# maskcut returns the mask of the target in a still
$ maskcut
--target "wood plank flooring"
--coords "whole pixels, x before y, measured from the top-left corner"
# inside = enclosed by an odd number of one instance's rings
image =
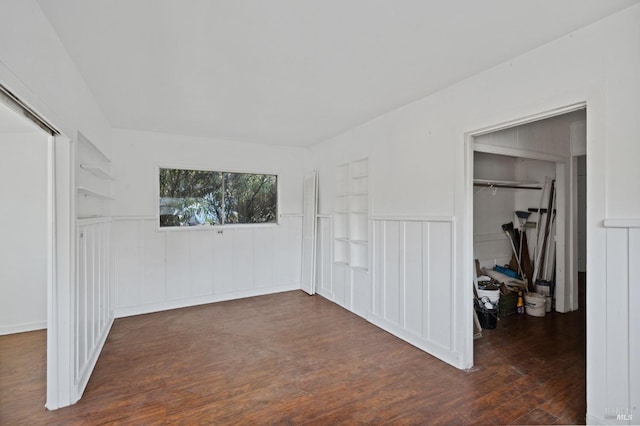
[[[460,371],[396,338],[321,297],[295,291],[116,320],[82,400],[74,406],[51,412],[45,410],[45,331],[0,337],[0,424],[67,424],[438,424],[584,424],[586,408],[585,401],[584,316],[581,312],[548,315],[544,318],[513,316],[499,322],[496,330],[484,330],[484,337],[475,342],[475,367],[470,371]]]

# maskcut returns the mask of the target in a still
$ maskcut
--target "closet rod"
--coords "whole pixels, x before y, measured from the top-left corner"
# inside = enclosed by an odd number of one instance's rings
[[[474,183],[474,186],[486,187],[497,188],[520,189],[542,190],[541,189],[543,188],[539,187],[524,186],[516,185],[505,184],[491,183]]]

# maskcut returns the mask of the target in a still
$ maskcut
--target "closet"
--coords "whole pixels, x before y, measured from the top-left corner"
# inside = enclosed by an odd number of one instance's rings
[[[474,252],[481,268],[492,270],[496,265],[502,266],[511,264],[511,268],[520,275],[534,280],[539,279],[551,282],[555,281],[556,222],[557,216],[555,206],[549,208],[550,204],[555,204],[556,166],[555,162],[479,152],[475,152],[474,160]],[[515,264],[512,259],[515,255],[518,259]]]
[[[577,187],[578,180],[577,157],[586,154],[586,110],[578,108],[564,114],[484,134],[474,137],[473,178],[473,239],[474,259],[486,270],[510,264],[520,276],[523,271],[528,277],[550,281],[554,310],[565,312],[577,309],[577,288],[578,230],[576,217],[578,216]],[[511,258],[521,258],[527,250],[533,267],[527,274]],[[526,249],[518,241],[518,231],[527,235]],[[526,262],[520,261],[523,268]]]
[[[48,187],[49,181],[48,135],[34,124],[3,103],[0,96],[0,205],[0,233],[3,243],[0,247],[0,336],[43,329],[47,329],[47,296],[48,264],[50,257],[47,246],[49,235]]]

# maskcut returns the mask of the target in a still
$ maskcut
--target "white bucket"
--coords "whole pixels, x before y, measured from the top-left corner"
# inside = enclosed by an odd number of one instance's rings
[[[545,304],[546,312],[551,312],[552,306],[552,297],[550,296],[545,296],[546,302]]]
[[[525,293],[524,297],[525,301],[525,309],[527,314],[532,316],[539,317],[544,317],[546,314],[546,297],[537,293]]]
[[[550,285],[547,283],[543,284],[539,283],[535,285],[535,288],[536,292],[542,295],[546,296],[550,296],[551,294],[550,289]]]
[[[486,290],[478,289],[478,297],[480,300],[484,297],[488,297],[490,301],[494,304],[498,304],[500,296],[500,292],[499,289],[490,290]]]

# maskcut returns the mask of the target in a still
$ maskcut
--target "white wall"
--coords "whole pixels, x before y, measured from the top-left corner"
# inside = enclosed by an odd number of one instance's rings
[[[51,25],[46,18],[35,0],[7,0],[2,3],[3,15],[11,19],[5,19],[0,29],[0,82],[51,122],[66,135],[74,139],[79,129],[103,150],[109,154],[110,127],[82,78]]]
[[[46,328],[47,313],[47,137],[42,131],[30,133],[0,133],[0,228],[3,242],[0,246],[0,335]]]
[[[487,187],[474,187],[474,209],[473,213],[474,235],[474,258],[479,260],[481,266],[491,268],[495,265],[502,265],[509,263],[512,253],[511,245],[501,227],[504,223],[513,222],[516,194],[516,189],[494,189]],[[506,156],[476,152],[474,156],[474,178],[489,180],[505,180],[512,181],[516,180],[516,158]]]
[[[640,305],[637,293],[629,290],[639,284],[627,277],[613,286],[607,279],[607,251],[610,246],[603,223],[606,218],[640,218],[640,197],[628,182],[640,182],[640,169],[635,164],[640,152],[637,136],[640,132],[640,42],[640,5],[628,9],[435,94],[393,111],[314,147],[311,154],[321,175],[320,203],[323,214],[332,212],[332,179],[334,166],[350,159],[369,156],[372,166],[373,217],[401,220],[407,216],[428,221],[449,218],[454,224],[450,239],[444,232],[442,245],[454,247],[449,274],[443,274],[439,284],[450,289],[450,311],[453,319],[443,324],[449,346],[432,353],[461,368],[472,366],[472,327],[469,286],[472,268],[469,199],[468,152],[465,135],[522,118],[581,102],[587,102],[587,164],[589,172],[587,194],[588,273],[587,398],[588,420],[605,423],[606,407],[640,407],[640,377],[631,373],[629,360],[640,359],[637,346],[630,344],[630,336],[637,336],[638,324],[629,321],[629,307]],[[401,297],[398,302],[408,315],[433,324],[440,312],[425,305],[412,305],[407,292],[397,293],[391,287],[384,297]],[[404,267],[428,273],[438,258],[422,240],[422,256],[413,256]],[[388,259],[407,254],[407,243],[389,245],[383,240],[372,244],[375,259],[380,249]],[[422,342],[425,348],[439,343],[405,328],[395,333]],[[372,275],[383,273],[388,265],[374,263]],[[623,244],[611,248],[620,256],[628,256]],[[411,281],[406,284],[426,291],[423,281]],[[618,330],[608,340],[610,330]]]
[[[114,130],[112,169],[115,180],[115,191],[113,237],[116,289],[116,316],[122,316],[300,288],[302,228],[302,192],[307,153],[306,149],[258,145],[182,136],[122,130]],[[280,224],[274,225],[228,226],[212,229],[159,230],[156,217],[158,205],[157,173],[159,165],[177,167],[278,174]]]

